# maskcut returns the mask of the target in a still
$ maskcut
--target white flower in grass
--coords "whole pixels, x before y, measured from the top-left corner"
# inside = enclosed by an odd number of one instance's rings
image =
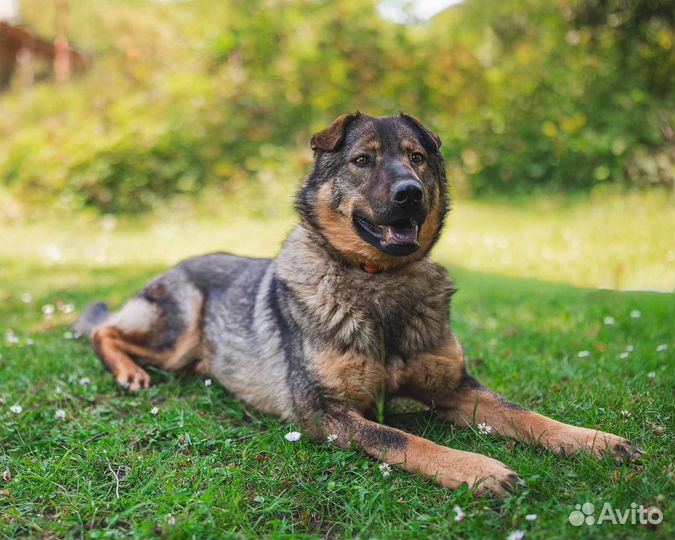
[[[50,264],[62,264],[64,260],[62,252],[59,246],[52,243],[42,247],[43,259]]]
[[[212,384],[212,380],[210,379],[205,379],[204,382],[205,387],[210,387]]]
[[[91,383],[91,382],[90,378],[85,376],[79,379],[79,384],[83,386],[85,386]]]
[[[150,411],[150,412],[153,416],[157,416],[159,412],[159,407],[155,406],[153,406]]]
[[[12,476],[10,471],[8,468],[3,471],[2,476],[3,481],[8,482],[12,479]]]
[[[29,293],[25,292],[21,294],[21,301],[24,303],[30,303],[32,300],[32,295]]]
[[[65,314],[69,314],[73,312],[75,308],[73,304],[69,303],[68,304],[64,304],[60,306],[59,310]]]
[[[537,514],[528,514],[526,515],[525,516],[525,520],[530,521],[536,521],[538,517]]]
[[[631,412],[627,410],[621,410],[620,412],[620,416],[625,419],[626,419],[632,416]]]
[[[633,352],[634,350],[635,349],[633,345],[627,345],[625,350],[627,351],[625,352]]]
[[[525,536],[525,532],[521,530],[516,530],[512,532],[507,536],[507,540],[521,540]]]
[[[327,437],[327,442],[330,444],[334,443],[338,438],[338,435],[334,433],[330,433]]]
[[[11,328],[5,332],[5,339],[8,344],[18,344],[20,340],[19,339]]]
[[[479,433],[486,435],[487,435],[491,434],[493,430],[492,426],[488,425],[485,423],[479,423],[477,426]]]
[[[5,398],[0,396],[0,405],[4,405],[6,402]]]
[[[63,409],[57,409],[55,412],[55,418],[58,419],[65,419],[66,417],[66,411]]]
[[[455,514],[454,520],[455,522],[459,522],[463,520],[465,518],[465,514],[461,508],[457,505],[454,505],[453,509],[456,515]]]
[[[392,470],[392,469],[391,465],[385,462],[379,464],[379,469],[383,477],[387,477],[391,474]]]
[[[55,311],[55,306],[51,304],[45,304],[47,305],[43,305],[41,309],[43,314],[46,319],[51,319]]]
[[[577,353],[577,356],[580,358],[585,358],[590,356],[590,352],[587,350],[582,350]]]
[[[647,375],[648,378],[653,380],[654,379],[656,378],[656,372],[654,371],[650,371]]]
[[[63,334],[64,339],[69,340],[70,340],[74,339],[74,335],[72,332],[68,331]]]
[[[301,439],[302,434],[299,432],[295,431],[291,431],[291,432],[285,434],[284,437],[287,441],[292,442],[296,442]]]
[[[628,358],[630,353],[627,351],[623,352],[618,356],[622,359],[624,359]]]
[[[616,321],[614,317],[610,316],[605,316],[603,319],[603,323],[606,325],[610,326],[614,325]]]
[[[30,346],[34,345],[34,340],[30,338],[26,338],[25,343],[28,346]]]
[[[657,352],[663,352],[667,350],[668,349],[668,345],[666,344],[661,344],[656,347]]]
[[[630,312],[630,317],[634,319],[637,319],[641,317],[641,313],[639,310],[635,309]]]
[[[170,514],[166,516],[166,521],[168,525],[173,526],[176,524],[176,520],[174,516]]]
[[[18,405],[14,405],[10,407],[10,411],[15,414],[20,414],[24,411],[23,410],[22,406]]]

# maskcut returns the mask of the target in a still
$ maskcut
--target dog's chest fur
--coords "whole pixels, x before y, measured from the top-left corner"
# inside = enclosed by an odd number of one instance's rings
[[[399,359],[404,361],[440,347],[449,333],[449,302],[453,289],[445,271],[439,266],[426,259],[396,271],[372,274],[347,266],[331,257],[312,234],[299,226],[290,236],[276,261],[278,275],[288,288],[294,317],[300,326],[304,337],[318,350],[329,348],[342,353],[350,351],[372,358]]]

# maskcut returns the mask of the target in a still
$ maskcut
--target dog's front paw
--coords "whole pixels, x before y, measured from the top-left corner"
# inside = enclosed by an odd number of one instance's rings
[[[475,492],[479,494],[485,494],[490,493],[502,497],[512,494],[520,487],[525,487],[526,485],[522,478],[516,473],[500,461],[485,457],[483,461],[475,470],[471,471],[471,477],[468,482],[470,486],[476,486]]]
[[[571,427],[557,437],[552,449],[562,455],[569,455],[581,451],[587,452],[597,457],[609,455],[618,463],[626,461],[636,462],[644,452],[625,438],[609,433],[585,428]]]
[[[436,480],[443,486],[454,489],[466,482],[470,488],[474,488],[477,494],[492,494],[503,497],[515,492],[517,488],[525,486],[525,482],[515,472],[499,461],[483,455],[458,451],[452,451],[453,455],[447,463],[437,471]]]

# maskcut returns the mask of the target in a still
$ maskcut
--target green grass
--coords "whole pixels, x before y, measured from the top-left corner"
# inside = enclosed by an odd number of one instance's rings
[[[263,208],[238,220],[235,208],[212,206],[213,216],[201,219],[184,209],[152,218],[120,220],[112,231],[109,221],[79,216],[62,223],[56,221],[3,223],[0,270],[0,469],[11,471],[12,480],[0,483],[0,538],[207,537],[505,538],[513,530],[526,530],[526,538],[672,538],[675,533],[675,444],[673,433],[675,372],[673,359],[675,307],[672,294],[607,291],[570,285],[600,286],[617,274],[612,265],[622,263],[621,287],[672,288],[672,210],[666,195],[644,194],[584,201],[536,202],[528,206],[460,201],[436,257],[451,269],[459,289],[453,300],[453,326],[464,345],[472,372],[485,383],[514,400],[557,419],[614,432],[638,443],[647,453],[639,465],[618,465],[581,456],[562,459],[537,448],[453,428],[431,413],[410,414],[395,405],[388,412],[389,423],[455,448],[484,453],[502,461],[522,475],[530,487],[504,500],[473,496],[468,490],[448,491],[429,481],[397,470],[383,479],[376,462],[356,451],[347,451],[304,438],[293,445],[282,437],[293,428],[240,403],[217,385],[206,387],[199,378],[152,372],[155,386],[134,396],[123,392],[100,366],[86,343],[63,339],[74,313],[43,316],[42,306],[73,303],[77,311],[92,299],[105,298],[117,306],[152,275],[186,255],[221,248],[249,254],[272,254],[293,220],[287,208],[272,216]],[[588,501],[629,510],[631,503],[659,506],[666,519],[654,530],[641,525],[570,526],[567,519],[575,505]],[[620,214],[631,207],[637,225],[629,228]],[[570,258],[566,238],[575,238],[576,258]],[[462,522],[454,522],[456,504],[467,514]],[[10,329],[20,342],[9,344],[4,335]],[[56,409],[66,410],[66,419],[55,419]],[[9,410],[15,403],[24,407],[20,415]],[[525,521],[525,514],[537,514],[537,521]],[[607,315],[615,319],[613,326],[602,323]],[[23,302],[21,293],[31,293],[31,302]],[[628,345],[635,349],[621,359]]]

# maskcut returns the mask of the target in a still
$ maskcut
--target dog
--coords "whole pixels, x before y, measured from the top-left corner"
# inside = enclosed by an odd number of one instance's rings
[[[374,457],[426,476],[452,490],[467,482],[477,493],[490,492],[503,497],[524,483],[507,465],[484,455],[449,448],[372,420],[374,405],[383,397],[404,396],[423,402],[460,428],[485,422],[499,435],[541,445],[563,455],[581,451],[622,459],[636,459],[642,451],[620,436],[556,421],[516,405],[485,387],[467,372],[463,350],[450,325],[450,302],[454,289],[445,269],[429,260],[428,253],[439,237],[448,208],[448,189],[440,138],[409,114],[378,118],[359,113],[340,115],[331,126],[310,138],[314,154],[313,169],[300,188],[295,204],[301,220],[274,259],[245,258],[219,252],[187,259],[150,282],[114,314],[102,302],[89,307],[74,325],[75,330],[89,336],[95,353],[123,387],[131,391],[149,387],[150,377],[141,365],[148,364],[167,370],[189,369],[212,376],[237,397],[267,413],[301,425],[304,432],[316,438],[330,437],[338,447],[357,447]]]

